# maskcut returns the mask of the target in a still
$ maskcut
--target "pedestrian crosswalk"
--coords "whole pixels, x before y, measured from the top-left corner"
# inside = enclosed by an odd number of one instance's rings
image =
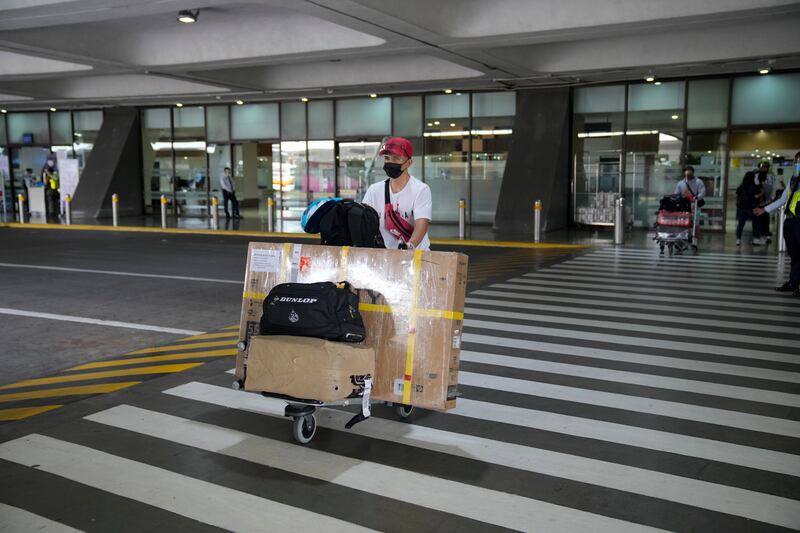
[[[409,421],[396,420],[388,409],[376,407],[372,418],[346,431],[347,408],[331,407],[318,411],[318,437],[305,448],[292,443],[282,401],[230,389],[230,362],[221,360],[186,371],[152,394],[119,392],[117,398],[68,424],[15,436],[0,444],[0,464],[31,470],[37,483],[57,479],[71,487],[71,506],[90,505],[95,491],[110,495],[132,530],[141,518],[143,505],[168,516],[197,526],[239,531],[423,531],[644,532],[653,531],[758,532],[800,530],[800,328],[800,301],[771,291],[786,271],[777,257],[714,253],[663,258],[645,249],[600,249],[470,292],[466,301],[458,406],[447,413],[419,412]],[[15,523],[79,529],[85,523],[53,507],[28,509],[11,500],[0,508],[0,525]],[[236,341],[214,333],[202,347],[224,350]],[[147,365],[164,352],[153,349],[136,355],[131,364]]]

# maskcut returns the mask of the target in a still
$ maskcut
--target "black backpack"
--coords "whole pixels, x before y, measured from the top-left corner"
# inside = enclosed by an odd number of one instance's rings
[[[691,211],[691,203],[685,198],[680,195],[667,195],[660,199],[659,210],[673,212],[686,212]]]
[[[350,200],[341,200],[337,205],[324,215],[320,222],[321,244],[325,245],[362,247],[373,248],[386,248],[380,232],[380,220],[376,210],[368,205]]]
[[[260,329],[261,335],[286,335],[321,338],[335,341],[354,342],[362,342],[365,337],[365,327],[359,311],[359,296],[348,282],[334,283],[328,282],[310,283],[311,284],[293,283],[279,284],[272,288],[264,301]]]

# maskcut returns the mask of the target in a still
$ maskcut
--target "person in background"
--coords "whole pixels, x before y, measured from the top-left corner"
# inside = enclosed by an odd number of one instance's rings
[[[56,162],[54,158],[48,158],[42,171],[42,181],[45,188],[46,206],[48,216],[55,217],[60,215],[60,183],[56,166]]]
[[[236,197],[235,190],[235,183],[234,179],[231,175],[231,169],[228,167],[224,167],[223,175],[220,179],[220,184],[223,194],[223,202],[226,219],[230,219],[231,215],[228,206],[229,201],[232,207],[233,217],[238,219],[242,218],[239,212],[239,203]]]
[[[746,172],[740,185],[737,189],[736,214],[737,221],[736,234],[736,246],[741,245],[741,239],[744,227],[749,219],[752,221],[752,245],[763,245],[767,243],[761,236],[761,225],[752,211],[762,203],[763,193],[763,186],[756,185],[756,174],[751,171]]]
[[[428,230],[432,215],[432,196],[429,186],[409,174],[409,170],[413,163],[412,159],[413,151],[411,142],[402,137],[394,137],[387,140],[378,153],[384,157],[384,170],[389,179],[371,185],[364,196],[363,203],[371,206],[377,211],[380,221],[380,229],[386,248],[395,249],[413,249],[430,250]]]
[[[765,213],[770,214],[778,210],[781,206],[785,206],[785,219],[783,227],[784,238],[790,259],[790,268],[789,281],[774,289],[779,292],[792,292],[794,296],[800,296],[800,151],[794,155],[794,173],[780,198],[762,208],[758,207],[754,209],[754,214],[759,216]]]
[[[702,180],[695,177],[694,172],[694,168],[690,165],[684,166],[684,179],[678,182],[674,194],[683,196],[691,202],[697,199],[697,208],[695,214],[695,221],[696,229],[695,238],[692,243],[692,247],[696,252],[698,249],[697,238],[699,237],[701,208],[705,203],[704,198],[706,194],[706,190],[705,185]]]
[[[756,177],[756,185],[762,187],[763,193],[762,200],[758,207],[762,207],[768,203],[772,202],[775,190],[774,181],[774,177],[769,173],[770,165],[768,161],[761,161],[758,166]],[[763,237],[766,238],[766,242],[771,242],[770,221],[770,215],[765,213],[758,217],[758,222],[760,225],[760,232]]]

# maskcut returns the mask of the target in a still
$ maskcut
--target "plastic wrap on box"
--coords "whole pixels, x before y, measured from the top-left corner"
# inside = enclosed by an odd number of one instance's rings
[[[258,331],[264,299],[274,285],[287,282],[311,283],[325,281],[347,281],[360,290],[360,308],[367,334],[364,344],[375,349],[376,359],[373,392],[373,399],[439,410],[454,408],[456,401],[464,302],[467,272],[467,257],[460,253],[339,247],[302,244],[253,242],[249,245],[239,339],[246,342]],[[245,354],[241,352],[237,355],[236,377],[245,380],[246,366]]]

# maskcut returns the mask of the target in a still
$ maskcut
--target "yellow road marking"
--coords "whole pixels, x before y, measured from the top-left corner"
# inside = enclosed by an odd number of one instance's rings
[[[180,339],[175,342],[187,342],[197,340],[207,339],[222,338],[234,338],[238,337],[238,332],[219,332],[217,333],[209,333]],[[238,329],[238,326],[235,327]]]
[[[46,405],[42,406],[20,408],[0,409],[0,421],[20,420],[26,418],[62,407],[64,405]]]
[[[235,325],[223,328],[225,331],[234,330],[239,330],[239,326],[240,327],[237,323],[237,325]]]
[[[162,365],[110,371],[64,375],[52,377],[32,379],[10,384],[0,387],[0,390],[4,390],[18,388],[59,383],[79,381],[99,379],[113,377],[150,374],[159,374],[179,372],[205,364],[201,362],[190,363],[171,365]]]
[[[140,381],[134,381],[132,382],[123,382],[80,386],[55,388],[6,394],[0,395],[0,402],[5,402],[43,398],[62,396],[85,395],[107,393],[113,392],[141,383]]]
[[[146,363],[151,363],[200,358],[228,356],[236,355],[238,350],[234,348],[232,349],[210,351],[191,353],[175,354],[136,358],[121,359],[115,360],[95,362],[82,365],[67,369],[66,371],[88,370],[90,369],[112,367]]]
[[[95,225],[78,225],[38,224],[0,223],[0,228],[38,229],[84,231],[100,231],[146,233],[157,233],[224,236],[241,237],[273,237],[294,240],[319,240],[319,234],[267,232],[259,231],[217,230],[208,230],[177,228],[144,227],[132,226],[119,227]],[[535,249],[581,249],[590,248],[590,245],[502,241],[480,240],[462,240],[456,239],[434,238],[430,243],[438,245],[473,247],[514,248]]]
[[[154,353],[173,352],[195,348],[205,348],[227,346],[232,346],[237,343],[230,340],[223,340],[221,341],[214,341],[182,344],[178,345],[172,345],[147,348],[127,353],[126,355],[137,355]]]

